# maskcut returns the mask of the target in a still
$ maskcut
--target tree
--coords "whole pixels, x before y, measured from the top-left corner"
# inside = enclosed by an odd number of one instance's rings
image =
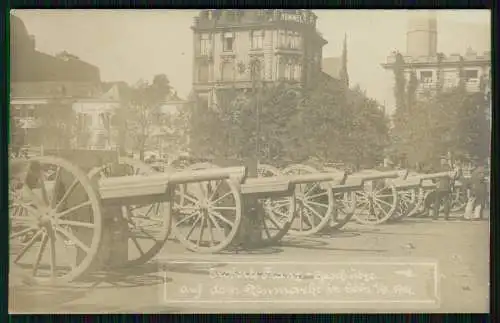
[[[289,120],[294,115],[300,93],[282,84],[277,85],[263,86],[255,91],[240,91],[233,88],[217,91],[217,105],[211,109],[202,104],[198,98],[193,107],[194,111],[190,121],[192,150],[200,154],[226,158],[248,158],[257,157],[263,162],[268,161],[273,158],[284,159],[287,152],[288,138],[291,134],[288,127]],[[257,103],[259,107],[259,151],[256,153],[257,127]]]
[[[490,129],[484,108],[488,103],[483,93],[468,93],[463,86],[458,86],[448,91],[438,93],[429,100],[418,101],[407,120],[404,128],[399,129],[402,140],[396,148],[399,153],[406,155],[411,163],[421,163],[435,160],[449,152],[455,155],[467,155],[485,159],[489,154]]]
[[[133,148],[139,150],[140,159],[143,161],[146,144],[153,134],[153,131],[158,124],[161,113],[160,107],[164,103],[167,96],[172,90],[166,75],[161,74],[155,76],[152,83],[144,81],[140,81],[134,86],[129,89],[128,97],[121,108],[119,108],[114,118],[114,125],[120,128],[119,142],[122,147],[127,138],[131,139]]]
[[[290,142],[287,146],[291,157],[295,160],[302,160],[310,157],[314,157],[324,160],[338,160],[342,158],[342,147],[347,129],[346,123],[347,119],[344,114],[345,96],[343,82],[326,76],[322,74],[322,79],[318,81],[315,87],[305,92],[298,106],[297,113],[292,120],[290,124],[291,128],[291,135]]]
[[[406,111],[406,105],[405,92],[406,82],[404,72],[405,74],[405,63],[402,54],[398,52],[395,57],[394,71],[395,81],[394,93],[395,97],[396,107],[396,111]]]
[[[48,104],[39,106],[36,111],[36,116],[38,120],[39,127],[38,129],[41,135],[41,142],[44,147],[53,148],[70,148],[71,144],[71,139],[74,138],[76,126],[76,115],[72,108],[71,102],[65,102],[59,99],[53,99],[48,102]]]
[[[407,97],[406,106],[410,114],[413,106],[416,102],[416,92],[418,88],[419,83],[416,75],[415,70],[411,70],[407,87],[406,95]]]
[[[347,64],[347,36],[345,33],[344,39],[342,57],[342,64],[340,72],[340,76],[341,82],[345,84],[346,88],[349,88],[349,78]]]
[[[344,160],[358,168],[362,166],[369,167],[373,167],[382,160],[385,149],[389,145],[388,127],[388,120],[376,101],[367,97],[365,93],[358,87],[350,92],[348,104],[350,113],[346,116],[349,121],[348,134],[347,139],[343,146],[342,150],[344,153]]]
[[[359,86],[347,91],[342,81],[325,77],[315,88],[306,92],[300,102],[296,116],[294,116],[290,132],[293,143],[288,146],[295,151],[294,159],[297,160],[314,157],[325,162],[332,161],[350,163],[359,166],[363,164],[372,165],[381,159],[381,154],[388,143],[388,121],[377,102],[367,97],[363,90]]]

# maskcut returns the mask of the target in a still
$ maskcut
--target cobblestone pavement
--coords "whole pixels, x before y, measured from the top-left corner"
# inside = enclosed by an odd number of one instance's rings
[[[129,313],[184,313],[213,312],[217,313],[262,312],[325,312],[396,312],[400,311],[427,312],[489,312],[489,225],[487,221],[466,222],[457,220],[451,221],[420,219],[406,219],[400,222],[375,226],[363,226],[351,223],[342,230],[327,236],[285,238],[280,245],[261,250],[217,255],[202,255],[189,252],[173,242],[169,242],[157,259],[143,266],[111,274],[86,284],[80,283],[64,288],[30,286],[24,285],[15,273],[11,273],[9,293],[9,307],[13,313],[37,312],[94,313],[124,312]],[[221,268],[248,268],[249,264],[234,264],[234,262],[251,262],[257,271],[264,266],[271,264],[288,271],[315,272],[337,264],[327,265],[333,262],[385,262],[412,263],[416,262],[435,263],[437,267],[433,283],[423,276],[415,278],[409,286],[420,293],[432,294],[433,288],[422,288],[426,284],[438,284],[435,292],[436,304],[398,302],[404,295],[386,303],[375,303],[379,294],[372,288],[371,293],[363,296],[337,296],[337,302],[330,302],[332,297],[320,295],[299,296],[293,302],[283,301],[285,296],[254,297],[252,302],[241,302],[241,296],[215,295],[207,294],[198,299],[194,296],[186,303],[186,295],[190,293],[194,295],[198,292],[195,287],[213,283],[211,275]],[[232,290],[244,291],[247,285],[243,279],[235,279],[230,285]],[[389,268],[381,270],[365,263],[364,271],[377,271],[382,275],[389,273]],[[280,288],[268,279],[259,283],[262,288]],[[410,277],[412,272],[405,269],[393,271]],[[291,287],[294,283],[283,279],[280,286]],[[419,267],[411,267],[418,277]],[[327,288],[318,283],[317,288]]]

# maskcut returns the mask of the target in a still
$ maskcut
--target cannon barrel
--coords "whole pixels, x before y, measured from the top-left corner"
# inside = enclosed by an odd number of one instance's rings
[[[340,182],[344,181],[347,175],[345,171],[341,176],[339,173],[325,172],[320,173],[306,174],[292,175],[288,176],[291,183],[294,184],[303,184],[317,182],[336,182],[336,181]]]
[[[366,182],[367,181],[377,180],[393,178],[397,178],[402,177],[401,171],[391,171],[389,172],[379,172],[371,174],[356,174],[352,176],[349,177],[349,179],[358,179],[362,181],[362,183]]]
[[[421,182],[422,182],[426,180],[438,179],[448,177],[452,178],[451,177],[453,176],[449,173],[451,172],[439,172],[441,173],[426,174],[418,176],[419,179],[420,177]]]
[[[275,177],[249,178],[241,185],[240,190],[243,195],[269,195],[270,192],[274,195],[291,195],[293,191],[294,186],[291,182],[288,176],[277,176]]]
[[[172,173],[157,173],[145,175],[118,177],[104,178],[99,181],[99,191],[102,200],[111,200],[118,199],[123,200],[132,198],[147,197],[153,198],[159,202],[162,200],[167,200],[169,197],[167,193],[169,186],[179,184],[198,182],[204,181],[237,178],[241,181],[246,175],[247,171],[245,167],[232,167],[228,168],[220,168]]]
[[[248,171],[247,167],[241,166],[236,167],[214,168],[202,170],[195,170],[183,171],[171,173],[169,179],[169,183],[174,184],[181,184],[197,182],[213,180],[228,179],[232,179],[239,183],[243,182],[243,181],[247,176]]]
[[[421,186],[421,182],[420,178],[415,177],[411,177],[409,178],[399,178],[392,180],[392,184],[396,187],[397,190],[403,190],[408,189],[417,188]]]
[[[268,195],[271,193],[274,195],[290,195],[296,185],[319,182],[327,184],[323,189],[330,189],[335,181],[342,181],[346,175],[342,173],[342,177],[339,173],[315,173],[311,174],[285,175],[272,177],[256,178],[247,178],[241,186],[241,194]]]

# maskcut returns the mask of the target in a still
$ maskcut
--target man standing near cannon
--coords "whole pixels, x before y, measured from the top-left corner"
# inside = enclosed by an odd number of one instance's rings
[[[449,219],[451,199],[452,178],[448,176],[443,176],[438,179],[436,185],[436,189],[434,193],[434,197],[432,200],[433,220],[437,220],[439,215],[440,204],[443,203],[444,209],[443,209],[445,221]],[[451,172],[451,168],[446,158],[441,158],[440,164],[435,171],[438,172]]]
[[[486,183],[485,178],[485,169],[482,163],[479,163],[475,170],[471,174],[471,179],[472,205],[473,205],[472,209],[474,213],[471,219],[483,219],[484,215],[484,211],[487,193]]]

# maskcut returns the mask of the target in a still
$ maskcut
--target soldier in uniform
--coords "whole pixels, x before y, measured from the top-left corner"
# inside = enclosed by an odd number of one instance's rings
[[[452,180],[449,176],[445,176],[438,179],[436,184],[437,184],[433,201],[432,200],[433,218],[434,220],[438,220],[440,204],[443,203],[444,207],[444,216],[445,220],[448,220],[450,211],[451,203],[451,190]],[[448,163],[446,159],[442,158],[439,166],[437,167],[436,172],[450,172],[451,168]]]
[[[487,190],[485,178],[485,169],[482,164],[478,164],[476,168],[471,174],[471,187],[472,195],[474,199],[473,210],[479,207],[479,217],[475,216],[472,218],[479,219],[483,219],[484,215],[484,211],[486,200],[487,194]]]

